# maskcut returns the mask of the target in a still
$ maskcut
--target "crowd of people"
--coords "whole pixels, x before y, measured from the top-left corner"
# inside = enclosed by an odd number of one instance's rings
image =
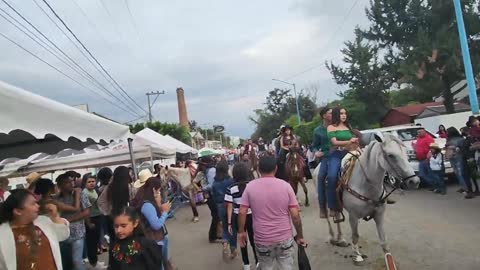
[[[449,161],[453,169],[455,177],[458,181],[460,185],[459,193],[464,193],[466,199],[471,199],[480,195],[480,192],[477,180],[480,166],[480,121],[478,117],[470,116],[464,128],[460,131],[453,127],[445,128],[445,126],[440,125],[437,133],[440,138],[446,139],[445,147],[441,147],[423,128],[419,128],[416,142],[413,146],[415,151],[416,157],[419,162],[419,174],[425,185],[429,187],[431,191],[440,194],[446,195],[446,188],[444,179],[445,175],[445,162]]]

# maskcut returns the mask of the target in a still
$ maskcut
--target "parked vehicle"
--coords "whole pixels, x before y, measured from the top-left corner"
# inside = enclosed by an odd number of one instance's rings
[[[399,126],[394,126],[382,128],[373,129],[361,131],[362,135],[362,143],[367,146],[371,141],[375,140],[374,135],[378,133],[385,134],[390,134],[395,136],[399,138],[405,144],[407,151],[408,159],[410,164],[416,173],[418,171],[419,163],[416,157],[413,147],[412,143],[416,142],[417,133],[419,129],[424,128],[420,126],[408,125],[403,125]],[[434,133],[426,129],[427,132],[443,150],[446,143],[446,139],[440,138]],[[446,174],[453,174],[453,169],[448,159],[445,158],[444,162],[445,170]],[[444,149],[442,153],[445,153]]]

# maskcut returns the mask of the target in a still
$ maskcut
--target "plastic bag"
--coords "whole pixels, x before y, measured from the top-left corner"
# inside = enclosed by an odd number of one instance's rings
[[[311,268],[309,260],[304,247],[299,245],[298,248],[298,264],[299,270],[311,270]]]

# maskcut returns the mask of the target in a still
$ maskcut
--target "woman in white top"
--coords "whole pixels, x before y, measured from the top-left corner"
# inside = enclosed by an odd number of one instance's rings
[[[0,234],[2,239],[0,242],[0,269],[11,270],[22,270],[26,269],[37,270],[62,270],[62,265],[59,242],[67,239],[70,233],[68,221],[59,217],[56,206],[52,204],[46,204],[47,216],[39,216],[39,206],[34,197],[28,190],[22,189],[18,189],[12,191],[10,196],[0,206]]]

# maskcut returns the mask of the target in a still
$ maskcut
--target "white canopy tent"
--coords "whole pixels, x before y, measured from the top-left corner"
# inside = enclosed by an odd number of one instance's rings
[[[198,153],[196,152],[198,151],[189,146],[179,141],[168,135],[165,136],[158,133],[148,128],[144,128],[144,129],[136,133],[135,135],[149,140],[160,144],[166,144],[174,147],[175,148],[177,153],[184,154],[190,153],[194,154]]]
[[[41,153],[53,154],[65,149],[81,149],[94,144],[107,144],[112,141],[125,141],[131,134],[128,127],[92,114],[32,93],[0,81],[0,161],[9,158],[28,158],[34,154]]]
[[[131,162],[131,159],[128,142],[115,143],[115,142],[95,150],[93,147],[78,151],[73,150],[68,151],[64,151],[64,155],[59,154],[43,156],[32,160],[21,160],[4,167],[0,172],[0,176],[6,176],[14,174],[27,174],[33,172],[42,172],[60,170],[65,170],[85,168],[90,168],[126,164]],[[175,159],[175,149],[172,147],[161,146],[149,140],[133,135],[132,150],[134,161],[140,161],[162,159]]]

